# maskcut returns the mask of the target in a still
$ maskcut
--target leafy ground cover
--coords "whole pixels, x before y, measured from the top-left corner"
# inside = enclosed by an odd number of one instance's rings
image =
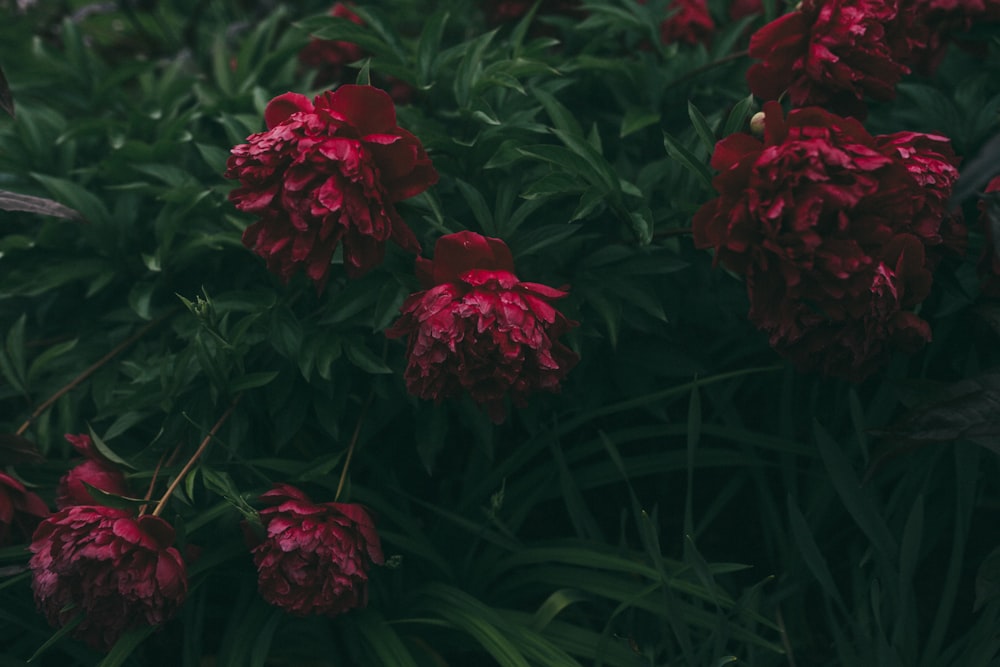
[[[503,665],[866,665],[943,667],[999,664],[998,330],[1000,123],[1000,6],[995,2],[832,0],[799,3],[699,0],[308,2],[38,2],[0,2],[0,528],[0,665]]]

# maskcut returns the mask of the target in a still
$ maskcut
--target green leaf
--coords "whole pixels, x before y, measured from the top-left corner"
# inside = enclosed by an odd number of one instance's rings
[[[463,180],[456,178],[454,182],[471,210],[475,219],[485,234],[489,236],[495,236],[496,232],[493,216],[490,209],[481,193],[475,188]]]
[[[378,612],[371,609],[356,610],[349,617],[354,627],[364,639],[372,653],[377,657],[377,664],[397,667],[417,667],[417,663],[406,646],[395,631]]]
[[[95,500],[98,505],[120,509],[131,510],[136,510],[141,507],[150,503],[148,499],[120,496],[106,492],[84,481],[83,483],[90,496]]]
[[[456,588],[433,582],[420,591],[420,599],[424,607],[444,620],[452,626],[466,633],[474,639],[503,667],[529,667],[527,660],[516,644],[512,642],[503,628],[506,625],[496,612],[466,593]]]
[[[696,176],[705,188],[710,191],[714,191],[712,184],[712,177],[708,167],[692,153],[675,139],[668,133],[663,131],[664,145],[669,155]]]
[[[3,353],[0,357],[0,367],[10,383],[21,393],[27,393],[27,367],[24,337],[27,316],[24,312],[14,323],[8,331],[5,340]]]
[[[619,137],[624,138],[649,126],[660,122],[661,115],[644,107],[633,107],[626,110],[622,118],[619,131]]]
[[[890,562],[897,562],[899,548],[885,523],[872,497],[868,488],[863,488],[839,446],[819,423],[814,421],[813,425],[814,435],[822,458],[835,488],[848,512],[876,548],[877,555],[886,559]]]
[[[835,602],[841,611],[847,614],[848,612],[821,550],[816,543],[807,521],[797,506],[792,496],[788,493],[786,501],[791,531],[798,550],[808,568],[823,590],[826,596]]]
[[[238,379],[231,382],[229,388],[230,392],[235,394],[245,390],[251,389],[267,385],[275,379],[278,375],[280,371],[266,371],[262,372],[255,372],[246,374]]]
[[[725,137],[737,132],[745,131],[748,120],[752,114],[754,103],[753,95],[750,95],[736,104],[730,112],[723,125],[722,136]]]
[[[434,65],[438,59],[438,55],[441,50],[440,46],[445,27],[450,16],[449,12],[438,9],[424,25],[418,42],[416,54],[417,71],[420,83],[424,86],[429,86],[436,72]]]
[[[392,370],[360,340],[346,337],[343,341],[343,346],[344,352],[348,360],[354,365],[367,373],[374,374],[391,374]]]
[[[703,145],[709,154],[713,152],[717,141],[717,137],[706,119],[694,104],[688,101],[688,113],[696,132],[701,140]]]
[[[107,223],[110,218],[108,210],[100,199],[82,186],[74,182],[64,179],[32,172],[31,177],[42,184],[53,197],[80,213],[84,219],[92,223]]]
[[[460,63],[453,82],[453,88],[456,100],[460,108],[465,109],[469,107],[472,91],[482,71],[483,57],[490,43],[498,32],[499,27],[465,44],[464,50],[464,57]]]
[[[88,425],[88,432],[95,447],[100,454],[109,461],[133,470],[137,469],[136,468],[114,452],[96,433],[93,428]]]
[[[533,88],[531,91],[532,95],[542,104],[556,129],[569,136],[579,137],[583,137],[583,132],[573,113],[556,99],[553,95],[541,88]]]

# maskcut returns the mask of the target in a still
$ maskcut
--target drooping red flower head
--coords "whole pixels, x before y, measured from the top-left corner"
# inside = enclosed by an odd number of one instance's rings
[[[330,84],[342,81],[345,65],[361,60],[364,56],[364,50],[356,44],[350,42],[335,40],[329,40],[314,38],[298,54],[299,61],[306,67],[317,70],[317,82],[323,84]],[[362,19],[344,3],[337,1],[330,10],[329,15],[335,18],[344,18],[358,25],[363,25]]]
[[[22,483],[4,472],[0,471],[0,547],[15,539],[27,539],[32,533],[39,521],[49,516],[50,512],[44,501],[36,494],[27,490]]]
[[[369,571],[373,564],[382,564],[384,560],[379,537],[371,517],[363,506],[346,503],[313,503],[301,490],[286,484],[276,484],[274,488],[259,497],[267,506],[259,512],[265,531],[264,539],[251,550],[258,570],[259,591],[266,601],[296,615],[320,614],[334,616],[367,604]]]
[[[660,23],[660,31],[661,39],[664,44],[679,42],[694,45],[699,43],[708,44],[715,30],[715,26],[705,0],[672,0],[667,11],[671,15]]]
[[[401,308],[402,316],[385,334],[391,338],[408,336],[408,358],[405,376],[408,390],[417,397],[436,401],[466,393],[485,408],[496,423],[504,419],[504,398],[509,395],[517,405],[525,405],[527,395],[540,390],[558,392],[563,378],[577,362],[579,357],[558,339],[574,325],[552,306],[550,301],[565,297],[567,292],[536,283],[522,282],[515,276],[512,256],[504,241],[465,231],[441,237],[436,243],[434,261],[418,258],[416,272],[426,290],[409,296]]]
[[[66,433],[65,437],[78,452],[88,459],[77,465],[61,478],[56,488],[56,508],[61,509],[71,505],[91,505],[95,502],[84,483],[113,495],[128,496],[128,490],[124,475],[115,465],[106,459],[94,445],[89,435],[83,434],[75,435]]]
[[[73,636],[100,650],[108,650],[125,631],[141,627],[161,625],[173,616],[185,598],[188,586],[185,565],[174,543],[174,529],[161,518],[148,515],[136,518],[130,511],[100,506],[75,505],[61,510],[42,522],[34,533],[30,547],[33,554],[29,564],[33,577],[32,585],[37,606],[53,626],[63,626],[82,615],[82,621],[72,631]]]
[[[321,290],[329,275],[331,258],[338,244],[342,244],[346,273],[353,278],[362,275],[381,262],[389,239],[411,252],[420,252],[419,243],[396,210],[393,203],[421,193],[439,178],[419,140],[397,125],[393,104],[387,93],[369,86],[346,85],[316,97],[313,103],[298,93],[287,93],[271,100],[264,113],[269,130],[249,136],[248,143],[233,147],[225,175],[241,182],[229,197],[239,210],[257,215],[260,219],[245,229],[243,243],[265,259],[269,269],[285,281],[302,268]]]
[[[925,247],[943,243],[939,231],[953,180],[953,156],[945,138],[932,135],[892,135],[872,137],[857,120],[845,119],[813,107],[791,111],[786,120],[778,103],[767,103],[763,141],[746,134],[731,135],[716,145],[711,165],[721,172],[712,181],[720,196],[704,205],[695,215],[692,226],[696,246],[715,249],[717,262],[746,277],[751,306],[750,319],[769,334],[771,345],[805,367],[860,380],[877,368],[892,347],[914,348],[930,337],[927,324],[906,310],[921,302],[929,292],[931,281]]]
[[[886,36],[888,26],[897,16],[896,0],[804,0],[799,9],[783,16],[762,27],[751,37],[749,55],[762,61],[751,66],[746,75],[751,92],[765,100],[775,100],[787,90],[792,105],[798,107],[817,105],[839,114],[864,117],[867,111],[863,100],[866,95],[878,100],[889,100],[895,96],[895,86],[908,68],[896,60]]]

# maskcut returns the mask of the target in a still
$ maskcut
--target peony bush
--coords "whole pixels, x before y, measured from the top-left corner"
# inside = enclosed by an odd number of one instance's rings
[[[0,210],[0,662],[6,665],[481,665],[567,667],[587,665],[992,665],[1000,659],[996,496],[1000,230],[1000,8],[989,2],[809,0],[794,6],[748,0],[475,1],[0,3]]]

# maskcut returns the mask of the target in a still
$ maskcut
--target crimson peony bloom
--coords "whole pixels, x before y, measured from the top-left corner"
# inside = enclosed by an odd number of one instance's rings
[[[244,230],[243,243],[266,259],[268,268],[286,282],[301,268],[321,290],[329,276],[331,258],[338,244],[343,244],[345,270],[350,277],[359,277],[381,262],[389,239],[411,252],[418,253],[421,246],[394,207],[394,203],[423,192],[439,178],[419,140],[396,124],[395,110],[387,93],[369,86],[346,85],[316,97],[312,103],[303,95],[289,92],[271,100],[264,113],[268,130],[248,137],[248,143],[233,147],[225,175],[241,182],[229,196],[239,210],[257,215],[260,219]]]
[[[857,120],[842,118],[815,107],[791,111],[786,120],[778,103],[766,103],[764,140],[745,134],[734,134],[717,143],[711,165],[720,171],[713,182],[720,196],[702,206],[693,218],[692,229],[697,247],[716,249],[715,262],[746,276],[752,322],[769,334],[771,345],[804,367],[860,380],[876,369],[892,347],[914,350],[931,338],[928,325],[908,310],[925,299],[932,283],[926,249],[943,243],[940,230],[954,177],[954,156],[945,137],[907,133],[872,137]]]
[[[367,604],[368,573],[372,565],[385,563],[379,538],[368,511],[360,505],[343,503],[313,503],[301,490],[286,484],[276,484],[274,488],[259,497],[269,506],[260,511],[266,535],[251,551],[258,570],[259,591],[266,601],[296,615],[321,614],[334,616]]]
[[[385,333],[390,338],[408,336],[408,359],[405,378],[409,392],[418,397],[437,401],[466,393],[485,408],[496,423],[504,420],[504,397],[509,394],[516,404],[525,405],[527,395],[540,390],[558,392],[562,380],[579,358],[558,339],[576,323],[566,319],[550,302],[565,296],[567,292],[539,284],[520,281],[515,274],[511,252],[503,241],[466,231],[442,236],[436,243],[434,261],[418,258],[416,271],[426,290],[410,296],[401,307],[402,317]]]
[[[772,21],[752,35],[749,50],[751,56],[762,61],[749,67],[746,77],[753,94],[765,100],[775,100],[786,91],[794,107],[818,105],[836,113],[864,117],[866,109],[863,99],[866,94],[879,101],[895,98],[895,85],[909,69],[896,60],[887,36],[887,27],[897,17],[897,6],[894,0],[803,0],[801,8]]]
[[[4,545],[15,536],[19,539],[30,536],[38,522],[49,515],[49,510],[44,501],[36,494],[27,490],[21,482],[7,474],[0,472],[0,546]]]
[[[147,515],[137,518],[128,511],[109,507],[76,505],[61,510],[41,523],[34,533],[30,547],[33,554],[29,564],[33,577],[35,603],[53,626],[63,626],[82,614],[82,621],[72,631],[73,636],[100,650],[108,650],[127,630],[163,624],[173,616],[185,598],[188,586],[185,566],[177,549],[172,546],[175,537],[173,528],[161,518]]]
[[[123,473],[102,455],[95,447],[89,435],[83,434],[78,435],[66,434],[65,437],[78,452],[88,459],[74,467],[61,478],[56,488],[56,508],[61,509],[71,505],[93,505],[94,500],[84,483],[113,495],[128,496],[128,490]]]
[[[660,29],[661,40],[665,44],[680,42],[695,45],[699,43],[708,44],[715,29],[714,23],[709,12],[706,0],[673,0],[668,7],[669,17],[660,23]]]

